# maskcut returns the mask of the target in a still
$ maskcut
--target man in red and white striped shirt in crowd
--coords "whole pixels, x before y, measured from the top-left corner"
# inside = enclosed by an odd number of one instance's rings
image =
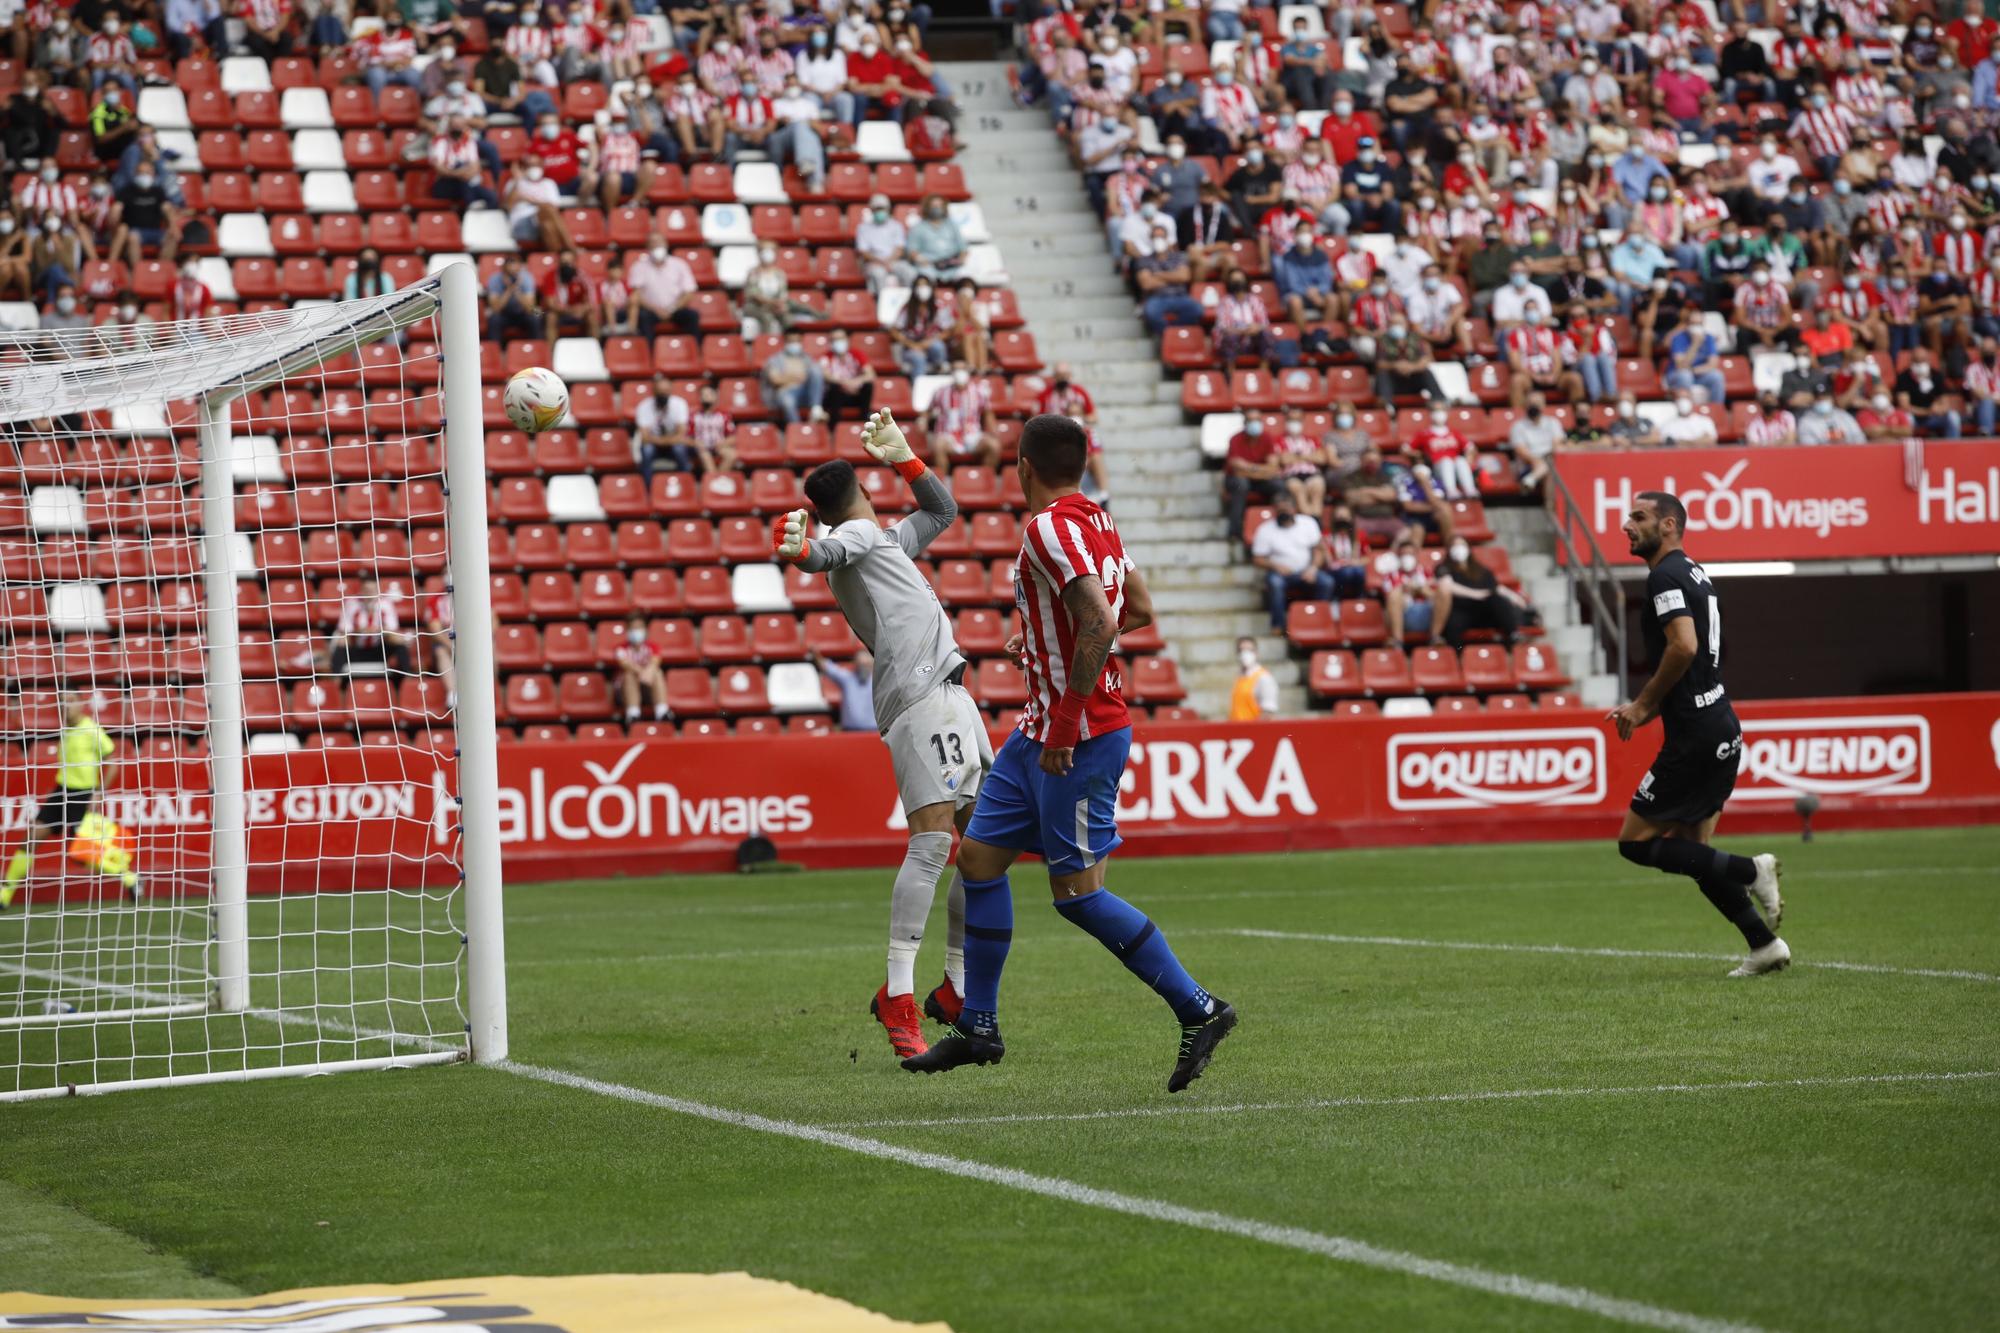
[[[1882,291],[1875,283],[1856,273],[1849,273],[1821,299],[1851,327],[1857,342],[1865,342],[1880,350],[1887,351],[1887,327],[1880,315]]]
[[[401,632],[396,598],[383,593],[375,576],[365,574],[359,581],[356,592],[343,598],[339,619],[332,641],[329,668],[334,675],[344,674],[352,662],[377,662],[404,674],[411,673],[411,660],[407,638]]]
[[[2000,246],[1989,245],[1985,267],[1971,283],[1976,313],[1975,326],[1982,335],[2000,335]]]
[[[656,169],[654,163],[646,159],[643,145],[633,132],[623,111],[612,113],[611,119],[599,134],[595,154],[595,170],[593,183],[599,201],[607,212],[618,207],[622,200],[643,201],[651,187]]]
[[[1770,445],[1791,445],[1797,443],[1797,422],[1793,414],[1782,406],[1775,393],[1767,392],[1760,396],[1756,413],[1747,424],[1745,430],[1746,443],[1753,446]]]
[[[201,319],[211,314],[215,304],[212,292],[199,276],[198,261],[188,258],[181,265],[171,293],[172,318],[176,321]]]
[[[1341,188],[1341,170],[1320,141],[1312,140],[1304,144],[1299,158],[1285,167],[1282,177],[1283,189],[1297,196],[1299,204],[1323,221],[1328,205],[1338,200]]]
[[[538,83],[556,85],[559,81],[553,62],[556,51],[555,36],[541,23],[541,15],[530,5],[507,31],[504,41],[504,49],[518,64],[525,79]]]
[[[601,334],[597,285],[580,267],[577,252],[566,249],[557,254],[557,266],[545,274],[539,288],[546,327],[544,337],[552,344],[568,329],[574,329],[595,341]]]
[[[1236,1024],[1236,1011],[1195,983],[1151,920],[1103,886],[1108,855],[1120,845],[1115,806],[1132,739],[1121,674],[1109,661],[1119,633],[1152,623],[1151,598],[1106,512],[1080,493],[1087,451],[1083,430],[1062,416],[1034,417],[1023,431],[1021,472],[1032,516],[1025,525],[1014,585],[1023,633],[1011,644],[1020,654],[1029,697],[1018,729],[1001,749],[982,788],[957,859],[965,892],[966,962],[963,1010],[929,1051],[904,1060],[904,1068],[925,1073],[996,1061],[1005,1053],[997,1018],[999,985],[1014,913],[1007,871],[1023,850],[1042,854],[1060,915],[1102,943],[1169,1004],[1181,1028],[1179,1054],[1167,1089],[1181,1091],[1205,1070],[1218,1044]]]
[[[1581,374],[1565,365],[1562,355],[1563,339],[1546,325],[1541,308],[1531,306],[1525,311],[1523,321],[1507,331],[1503,340],[1504,354],[1511,372],[1509,390],[1512,406],[1517,410],[1524,408],[1531,393],[1538,389],[1563,392],[1572,404],[1581,403],[1586,397]]]
[[[381,28],[356,44],[357,54],[364,65],[363,78],[378,101],[384,89],[392,84],[421,89],[421,73],[414,64],[419,51],[416,36],[408,27],[398,9],[390,7]],[[522,60],[523,69],[527,69],[527,62]]]
[[[1213,78],[1204,84],[1201,100],[1201,116],[1225,138],[1230,152],[1239,151],[1244,138],[1255,130],[1260,122],[1260,113],[1253,94],[1236,81],[1232,71],[1225,69],[1216,72]]]
[[[1808,106],[1793,120],[1788,137],[1803,144],[1816,163],[1822,176],[1830,180],[1834,177],[1840,160],[1848,151],[1860,122],[1854,111],[1844,105],[1834,104],[1822,88],[1812,93]]]
[[[1940,267],[1958,277],[1971,280],[1985,267],[1986,247],[1984,236],[1970,228],[1968,216],[1960,210],[1950,215],[1946,229],[1933,238],[1932,247]],[[1988,306],[1989,313],[1995,308]]]
[[[137,49],[131,36],[125,32],[122,21],[116,13],[105,15],[98,32],[89,39],[87,47],[91,92],[95,92],[107,82],[115,82],[121,85],[135,104],[139,93],[135,70],[138,59]]]
[[[703,150],[721,154],[726,134],[722,106],[713,95],[698,85],[693,72],[683,72],[678,79],[673,92],[664,100],[663,109],[674,127],[684,158],[694,158]],[[698,147],[697,135],[705,136]]]
[[[1085,492],[1097,503],[1108,506],[1109,494],[1101,441],[1097,433],[1097,415],[1092,397],[1084,387],[1074,381],[1072,369],[1067,363],[1057,363],[1052,369],[1051,378],[1037,398],[1037,414],[1054,414],[1066,416],[1084,426],[1088,437],[1087,473],[1091,481]]]
[[[1978,357],[1969,362],[1964,373],[1965,390],[1976,434],[1985,437],[1993,437],[2000,428],[2000,335],[1989,334],[1981,338]],[[1986,311],[2000,310],[2000,306],[1985,306]]]
[[[933,447],[934,466],[939,475],[948,475],[954,461],[978,464],[989,468],[997,466],[1001,455],[991,390],[985,380],[972,375],[963,361],[953,363],[950,383],[936,392],[926,416],[926,427]]]
[[[1797,338],[1790,326],[1791,308],[1789,294],[1784,285],[1774,279],[1767,262],[1761,258],[1756,261],[1747,281],[1738,285],[1734,296],[1732,321],[1739,331],[1738,344],[1745,348],[1752,344],[1764,348],[1796,344]]]
[[[725,116],[727,124],[724,155],[732,167],[740,154],[748,149],[764,150],[766,141],[780,127],[770,99],[756,93],[747,84],[743,90],[728,100]]]
[[[30,177],[17,193],[15,198],[21,217],[38,220],[53,215],[60,215],[67,226],[80,229],[80,199],[74,186],[62,180],[60,168],[52,161],[44,161],[37,176]]]
[[[735,96],[743,90],[743,56],[738,47],[726,40],[717,39],[697,60],[696,69],[703,89],[712,97],[722,101]]]
[[[759,35],[759,47],[743,61],[743,79],[768,98],[776,98],[783,89],[787,79],[793,74],[795,66],[792,56],[779,46],[778,33],[774,30],[768,30]]]
[[[268,61],[290,54],[293,44],[291,28],[294,11],[292,0],[235,0],[234,13],[246,26],[245,43],[252,53]]]
[[[478,207],[499,208],[499,196],[484,183],[479,141],[464,118],[452,117],[446,132],[433,139],[430,151],[430,164],[436,174],[431,191],[438,198],[458,203],[467,208]]]

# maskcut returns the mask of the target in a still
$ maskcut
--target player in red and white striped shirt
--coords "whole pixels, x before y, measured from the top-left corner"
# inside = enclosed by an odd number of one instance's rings
[[[1006,742],[982,786],[957,859],[965,891],[966,977],[964,1008],[942,1038],[926,1052],[903,1061],[906,1069],[926,1073],[997,1061],[1004,1053],[997,1018],[998,993],[1014,917],[1007,871],[1022,851],[1044,856],[1057,911],[1101,942],[1171,1006],[1181,1027],[1179,1053],[1167,1090],[1179,1092],[1203,1072],[1217,1044],[1236,1023],[1235,1010],[1194,983],[1152,921],[1104,887],[1106,857],[1120,845],[1115,807],[1132,740],[1120,671],[1108,663],[1119,631],[1140,629],[1153,620],[1150,596],[1106,512],[1079,492],[1087,455],[1086,433],[1066,416],[1039,415],[1023,429],[1019,470],[1030,509],[1014,577],[1028,699],[1019,728]]]

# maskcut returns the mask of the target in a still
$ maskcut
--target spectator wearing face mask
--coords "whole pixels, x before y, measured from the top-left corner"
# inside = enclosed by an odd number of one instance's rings
[[[1517,472],[1524,487],[1531,489],[1540,485],[1547,473],[1553,453],[1567,441],[1568,433],[1561,421],[1548,411],[1545,395],[1530,394],[1522,415],[1513,422],[1509,430],[1507,445],[1514,458]]]
[[[1295,496],[1288,490],[1279,490],[1273,498],[1273,517],[1259,527],[1250,544],[1251,562],[1265,574],[1267,608],[1273,632],[1283,633],[1292,598],[1326,601],[1336,596],[1336,582],[1328,567],[1320,526],[1314,517],[1300,513]]]
[[[812,307],[791,297],[788,278],[780,260],[779,248],[774,242],[764,241],[759,244],[757,263],[746,276],[742,293],[743,337],[750,341],[765,333],[781,334],[789,330],[798,319],[816,319],[819,313]]]
[[[500,207],[501,199],[484,181],[484,167],[479,150],[479,139],[463,119],[453,117],[446,133],[433,138],[428,159],[434,173],[432,192],[436,198],[460,204],[463,209]]]
[[[73,20],[69,11],[58,7],[53,10],[48,23],[34,42],[32,68],[39,71],[52,83],[74,85],[79,82],[89,59],[89,36]]]
[[[1149,253],[1134,262],[1133,277],[1141,299],[1143,316],[1155,339],[1160,338],[1168,326],[1178,324],[1200,325],[1204,316],[1203,306],[1190,295],[1192,270],[1185,255],[1175,243],[1170,221],[1157,220]]]
[[[1955,439],[1961,436],[1962,418],[1957,406],[1958,397],[1947,390],[1943,377],[1933,361],[1934,354],[1929,347],[1920,347],[1914,351],[1907,367],[1897,375],[1894,387],[1896,403],[1902,409],[1913,413],[1918,427],[1923,434]]]
[[[1798,422],[1798,443],[1802,445],[1857,444],[1865,442],[1866,437],[1859,424],[1849,412],[1837,405],[1830,396],[1822,396],[1815,400],[1812,406]]]
[[[1432,370],[1433,359],[1429,341],[1413,328],[1406,310],[1391,311],[1387,325],[1377,341],[1374,363],[1375,397],[1386,406],[1407,395],[1418,395],[1428,402],[1443,403],[1445,395]]]
[[[1301,226],[1295,231],[1292,245],[1272,261],[1272,270],[1280,298],[1291,321],[1301,327],[1335,317],[1337,307],[1333,287],[1333,264],[1328,252],[1318,243],[1316,233],[1308,226]]]
[[[1777,394],[1765,393],[1759,397],[1755,414],[1745,428],[1745,444],[1752,446],[1786,446],[1798,443],[1798,423],[1793,414],[1782,405]]]
[[[1233,369],[1245,357],[1253,357],[1266,372],[1272,371],[1275,345],[1268,311],[1261,297],[1251,293],[1248,276],[1239,269],[1233,269],[1226,275],[1224,292],[1216,303],[1214,327],[1212,333],[1217,358],[1226,369]]]
[[[1393,548],[1376,558],[1376,572],[1383,594],[1385,616],[1392,644],[1403,644],[1412,633],[1428,640],[1437,636],[1448,621],[1455,601],[1449,588],[1434,580],[1421,561],[1417,536],[1407,531],[1397,538]]]
[[[380,253],[370,246],[362,250],[357,257],[355,267],[343,281],[341,299],[349,301],[368,297],[390,294],[396,290],[396,282],[383,270]]]
[[[1403,495],[1396,478],[1386,466],[1380,450],[1371,446],[1363,455],[1360,464],[1344,478],[1341,504],[1351,516],[1356,529],[1364,539],[1376,543],[1392,542],[1411,525],[1404,516]]]
[[[852,346],[849,335],[844,330],[836,330],[817,359],[824,382],[823,405],[831,419],[867,418],[873,411],[873,395],[877,379],[874,369]]]
[[[1711,447],[1718,443],[1718,431],[1712,418],[1699,408],[1688,394],[1677,395],[1673,405],[1674,414],[1659,427],[1664,444],[1673,447]]]
[[[514,337],[531,338],[539,336],[543,330],[539,288],[518,255],[508,255],[502,262],[501,268],[493,273],[485,285],[486,337],[489,342],[504,343]]]
[[[561,211],[561,190],[549,177],[539,154],[531,152],[520,160],[514,173],[508,178],[503,202],[508,212],[511,233],[517,242],[555,250],[574,249],[574,244]]]
[[[11,212],[0,207],[0,297],[30,300],[36,298],[33,279],[32,248],[28,235]]]
[[[697,280],[686,261],[668,251],[664,237],[657,232],[650,236],[646,253],[631,266],[627,281],[632,289],[633,315],[642,337],[649,340],[656,336],[661,324],[671,324],[677,332],[696,337],[700,329],[700,314],[687,303],[697,290]]]
[[[1720,345],[1705,323],[1703,310],[1691,305],[1685,308],[1680,325],[1668,341],[1666,367],[1662,382],[1669,391],[1700,389],[1702,401],[1720,403],[1726,400],[1727,393],[1720,365]]]
[[[596,284],[580,267],[577,252],[565,249],[558,254],[556,267],[546,273],[540,284],[540,296],[545,322],[544,338],[551,344],[566,333],[574,331],[595,341],[601,336]]]
[[[1450,601],[1441,637],[1454,649],[1462,648],[1471,630],[1493,631],[1506,646],[1514,642],[1528,609],[1528,602],[1519,593],[1502,585],[1494,572],[1472,557],[1472,547],[1462,539],[1456,539],[1448,546],[1446,559],[1439,567],[1436,577],[1437,587]]]
[[[893,215],[888,197],[878,194],[871,198],[867,214],[856,228],[855,247],[861,262],[864,279],[871,293],[878,293],[886,286],[908,285],[915,275],[915,269],[904,257],[908,242],[908,233],[903,223]]]
[[[929,195],[923,202],[921,219],[909,230],[905,258],[917,274],[941,282],[955,282],[961,275],[969,247],[957,222],[950,217],[946,202],[941,195]]]
[[[1448,409],[1439,400],[1429,408],[1425,422],[1409,442],[1408,453],[1430,465],[1440,489],[1447,498],[1477,498],[1477,491],[1473,468],[1477,450],[1470,440],[1451,425]]]
[[[788,332],[782,345],[765,363],[760,374],[760,388],[766,407],[779,413],[788,426],[804,420],[824,421],[824,379],[818,364],[804,353],[802,336],[796,330]]]
[[[796,76],[786,78],[771,105],[780,126],[767,141],[767,151],[780,167],[795,166],[808,193],[817,194],[822,189],[826,174],[826,150],[818,129],[821,107],[819,101],[801,85]]]
[[[961,361],[952,366],[950,382],[935,393],[925,419],[937,473],[947,476],[954,463],[975,463],[988,468],[997,467],[1001,455],[991,388],[985,380],[975,377]]]
[[[102,89],[88,114],[87,122],[94,152],[100,162],[116,162],[140,133],[140,126],[132,109],[136,94],[130,93],[120,84],[115,82]]]
[[[89,317],[81,312],[75,287],[69,284],[62,284],[57,288],[54,301],[40,316],[39,327],[44,331],[60,334],[90,327]]]
[[[947,339],[951,325],[949,309],[940,302],[930,279],[918,278],[894,321],[889,327],[895,355],[904,373],[912,379],[942,370],[949,361]]]
[[[1256,721],[1276,714],[1280,699],[1278,683],[1272,673],[1260,662],[1255,639],[1246,635],[1237,641],[1238,676],[1232,688],[1229,716],[1231,722]]]
[[[655,375],[650,395],[640,401],[635,411],[633,440],[634,460],[650,492],[654,475],[662,469],[690,474],[712,470],[702,467],[703,460],[696,450],[690,430],[690,409],[686,400],[673,392],[670,380],[665,375]]]
[[[1913,413],[1907,408],[1898,405],[1887,391],[1881,391],[1872,395],[1865,406],[1855,413],[1856,421],[1866,438],[1872,441],[1884,441],[1899,440],[1915,436],[1919,429]]]
[[[1228,531],[1232,540],[1247,540],[1243,533],[1244,520],[1249,502],[1269,503],[1281,488],[1276,457],[1277,441],[1266,430],[1262,418],[1253,413],[1249,415],[1242,430],[1231,438],[1224,463],[1222,485],[1228,519]]]
[[[419,51],[419,41],[398,10],[391,9],[378,30],[359,41],[356,46],[363,65],[363,77],[372,94],[379,100],[384,89],[392,84],[421,89],[421,74],[415,64]]]
[[[480,97],[489,115],[516,114],[526,123],[535,124],[558,110],[550,95],[541,88],[528,86],[527,74],[522,63],[509,46],[496,43],[491,45],[474,66],[470,89]],[[521,29],[518,24],[508,30],[509,37]]]
[[[614,657],[618,688],[625,719],[628,723],[640,720],[643,706],[649,696],[652,716],[655,721],[665,721],[670,717],[663,671],[659,655],[649,641],[646,623],[642,616],[634,615],[627,622],[625,639],[617,647]]]
[[[1627,448],[1656,447],[1664,442],[1651,418],[1638,415],[1635,400],[1629,392],[1621,395],[1615,406],[1612,420],[1606,431],[1609,443],[1615,447]]]

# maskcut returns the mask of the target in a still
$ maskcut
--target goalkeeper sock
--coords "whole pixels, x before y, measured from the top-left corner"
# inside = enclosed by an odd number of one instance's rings
[[[1179,962],[1164,936],[1144,913],[1102,887],[1082,896],[1054,903],[1061,915],[1093,936],[1166,1001],[1184,1026],[1200,1024],[1215,1010],[1213,1000],[1191,977]]]
[[[965,880],[965,977],[964,1004],[957,1026],[964,1032],[982,1036],[997,1034],[997,1000],[1000,978],[1011,943],[1013,909],[1009,879],[1004,875],[988,881]]]
[[[945,969],[947,978],[956,994],[962,998],[965,993],[965,948],[966,898],[963,876],[954,871],[948,893],[948,930]]]
[[[911,833],[908,849],[893,886],[887,958],[887,993],[891,996],[911,994],[914,987],[914,966],[940,875],[944,872],[951,852],[952,836],[949,832]]]

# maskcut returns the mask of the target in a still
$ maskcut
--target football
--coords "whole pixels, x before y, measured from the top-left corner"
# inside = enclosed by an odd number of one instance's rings
[[[507,417],[516,427],[530,434],[535,434],[555,426],[569,410],[569,394],[565,383],[549,369],[542,367],[527,367],[513,374],[507,382],[504,392],[504,406]]]

